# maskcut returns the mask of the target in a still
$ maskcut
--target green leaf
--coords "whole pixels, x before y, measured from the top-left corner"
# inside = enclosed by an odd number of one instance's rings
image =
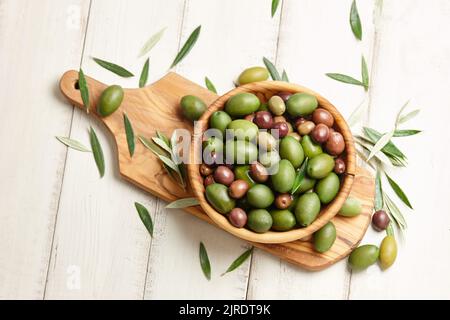
[[[404,109],[408,106],[410,101],[408,100],[402,107],[399,111],[396,117],[395,125],[395,129],[397,129],[397,128],[400,124],[400,120],[402,116]]]
[[[56,136],[57,140],[58,140],[62,143],[68,147],[78,151],[85,152],[91,152],[91,150],[90,150],[81,143],[77,141],[70,138],[58,136]]]
[[[405,155],[398,149],[392,141],[390,141],[382,150],[387,156],[391,156],[399,158],[405,160],[407,159]],[[364,127],[363,130],[366,137],[374,144],[381,138],[382,134],[377,131],[373,129],[368,127]]]
[[[415,135],[420,133],[423,131],[417,130],[396,130],[394,134],[394,137],[405,137]]]
[[[90,131],[90,142],[94,158],[101,178],[104,176],[105,171],[105,167],[104,156],[103,151],[97,136],[93,128],[91,126]]]
[[[78,85],[83,103],[86,109],[87,113],[89,113],[90,109],[89,89],[88,88],[87,81],[86,81],[84,73],[82,69],[80,67],[79,74]]]
[[[283,70],[282,75],[282,81],[289,82],[289,79],[287,74],[285,70]]]
[[[140,52],[139,57],[141,57],[149,53],[154,46],[159,42],[163,35],[167,27],[165,27],[159,31],[151,36],[147,41],[142,48]]]
[[[172,148],[171,143],[168,137],[163,133],[159,131],[156,131],[157,137],[161,139],[168,147],[168,148]]]
[[[351,127],[352,127],[361,121],[362,117],[366,114],[365,112],[368,107],[368,101],[366,97],[360,104],[358,107],[357,106],[347,120],[348,125]]]
[[[400,124],[402,124],[412,119],[417,116],[420,112],[420,110],[418,109],[416,109],[403,116],[401,116],[398,122]]]
[[[205,274],[206,279],[209,280],[211,279],[211,267],[207,252],[205,247],[203,243],[201,242],[200,241],[199,254],[200,263],[204,276]]]
[[[381,136],[379,140],[376,143],[370,153],[368,157],[369,162],[371,158],[376,154],[382,150],[390,141],[393,136],[395,131],[393,130]]]
[[[178,166],[169,158],[165,156],[161,155],[158,155],[159,159],[170,168],[176,172],[180,174]]]
[[[201,28],[201,26],[198,26],[191,34],[177,55],[174,60],[170,68],[172,68],[185,58],[185,57],[191,50],[197,41],[200,34]]]
[[[365,87],[364,83],[354,78],[343,74],[337,73],[328,73],[325,75],[332,79],[338,81],[349,84],[361,86]]]
[[[407,228],[407,224],[405,219],[403,215],[399,209],[386,193],[383,193],[384,202],[389,213],[392,219],[397,225],[401,230],[405,230]]]
[[[355,0],[353,0],[352,7],[351,5],[350,19],[350,23],[352,31],[354,35],[358,40],[362,40],[362,29],[361,22],[357,7]]]
[[[251,256],[253,251],[253,247],[247,250],[234,261],[232,263],[228,268],[221,276],[223,276],[228,273],[233,271],[239,267]]]
[[[282,79],[279,74],[279,73],[274,65],[271,61],[264,57],[263,56],[263,61],[271,76],[272,80],[277,81],[281,81]]]
[[[197,206],[200,204],[197,198],[183,198],[185,199],[180,199],[172,202],[168,204],[165,208],[170,209],[179,209],[186,208],[190,207]]]
[[[148,80],[149,70],[149,58],[148,58],[145,63],[141,72],[141,74],[139,82],[139,87],[142,88],[146,86]]]
[[[299,188],[305,176],[306,170],[307,165],[309,160],[310,159],[306,158],[302,165],[299,169],[295,178],[293,186],[291,192],[291,194],[294,194]]]
[[[132,125],[127,115],[125,113],[123,114],[124,118],[124,124],[126,135],[127,143],[130,156],[131,158],[134,154],[135,148],[135,140],[134,131],[132,127]]]
[[[141,204],[137,202],[135,202],[135,206],[141,220],[151,236],[152,238],[153,236],[153,222],[151,217],[146,207]]]
[[[362,82],[364,85],[366,91],[368,90],[369,86],[369,74],[366,61],[364,57],[365,56],[362,56],[361,61],[361,68]]]
[[[388,165],[392,163],[391,159],[383,153],[376,153],[372,159],[368,159],[369,154],[372,152],[374,145],[366,140],[362,137],[358,136],[355,136],[355,142],[367,151],[368,151],[367,157],[363,158],[363,159],[366,163],[371,164],[371,160],[374,158],[378,159],[381,162]]]
[[[161,139],[157,137],[153,137],[152,139],[154,143],[158,145],[161,148],[170,154],[172,154],[172,151],[170,147]]]
[[[131,72],[120,66],[116,64],[103,60],[99,59],[94,57],[93,59],[97,64],[106,69],[122,77],[128,78],[134,76]]]
[[[272,0],[271,11],[271,15],[273,18],[276,13],[279,5],[279,3],[281,1],[278,0]]]
[[[390,185],[400,200],[404,203],[410,208],[413,209],[413,208],[408,198],[400,186],[386,173],[385,174],[386,178],[387,178]]]
[[[381,178],[381,174],[380,170],[377,170],[375,184],[375,198],[374,207],[376,211],[380,210],[382,209],[384,205],[383,200],[383,195]]]
[[[393,223],[391,222],[386,229],[386,234],[389,236],[395,236],[394,230],[393,227]]]
[[[217,94],[217,91],[214,85],[208,77],[205,77],[205,84],[209,91],[210,90],[212,92]]]
[[[144,146],[151,151],[157,156],[162,155],[167,155],[167,153],[162,149],[151,141],[146,138],[142,136],[139,136],[139,139]]]

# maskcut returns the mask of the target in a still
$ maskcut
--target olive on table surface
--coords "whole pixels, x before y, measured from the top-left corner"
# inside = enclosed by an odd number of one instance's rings
[[[281,138],[285,137],[289,132],[289,127],[287,122],[279,122],[274,124],[273,123],[272,130],[273,133],[273,130],[278,130],[278,137]]]
[[[285,209],[283,210],[277,210],[275,209],[270,211],[271,216],[273,221],[272,225],[272,229],[276,231],[288,231],[294,228],[296,224],[296,220],[294,214],[290,211]]]
[[[284,193],[276,196],[275,201],[275,206],[279,209],[286,209],[290,207],[293,201],[294,200],[292,195],[288,193]]]
[[[289,160],[281,159],[278,165],[278,171],[271,176],[271,180],[272,184],[274,190],[280,193],[285,193],[291,191],[295,180],[296,174],[295,169]]]
[[[388,268],[393,265],[396,259],[397,255],[397,244],[394,236],[392,235],[387,235],[383,240],[380,246],[379,260],[381,268],[384,270]]]
[[[248,215],[247,226],[253,231],[259,233],[263,233],[269,231],[272,226],[273,221],[272,217],[268,211],[264,209],[257,209],[249,212]]]
[[[211,175],[213,172],[214,171],[212,167],[208,165],[203,163],[203,164],[200,165],[200,171],[201,175],[206,176]]]
[[[268,129],[272,128],[273,124],[273,119],[272,114],[268,111],[259,111],[255,113],[255,115],[253,121],[260,129]]]
[[[329,127],[324,124],[319,124],[315,126],[311,133],[311,138],[318,143],[323,143],[327,141],[329,137],[330,133]]]
[[[325,153],[323,153],[316,156],[309,160],[306,171],[309,177],[316,179],[322,179],[326,177],[334,168],[334,159],[329,155]]]
[[[281,159],[286,159],[290,161],[294,168],[300,167],[304,160],[304,154],[303,149],[300,143],[294,138],[290,136],[286,136],[281,140],[280,145],[280,150],[279,152]]]
[[[254,82],[263,81],[267,80],[269,76],[269,74],[267,68],[255,66],[257,67],[252,67],[244,70],[240,75],[238,79],[239,86],[240,85],[242,85]]]
[[[246,225],[247,221],[247,215],[245,211],[243,209],[239,208],[235,208],[231,210],[232,211],[228,214],[228,218],[231,224],[236,227],[238,228],[242,228]]]
[[[213,175],[210,175],[204,178],[204,186],[206,187],[210,185],[215,183]]]
[[[318,180],[313,179],[309,177],[305,176],[301,182],[299,187],[295,194],[299,194],[304,193],[308,191],[313,189],[317,181]]]
[[[252,122],[253,122],[255,117],[255,113],[251,113],[251,114],[245,116],[244,119],[245,120]]]
[[[320,200],[317,194],[313,192],[307,193],[300,196],[297,202],[295,209],[295,214],[297,221],[298,225],[305,227],[311,224],[317,217],[320,212],[321,207]]]
[[[258,126],[254,123],[243,119],[240,119],[230,122],[227,128],[227,135],[231,134],[238,140],[254,140],[258,134],[259,132]]]
[[[269,207],[274,201],[274,195],[272,190],[267,186],[263,184],[256,184],[248,190],[247,195],[247,199],[250,205],[254,207],[255,208],[259,208],[261,209]]]
[[[318,155],[323,153],[323,151],[321,145],[313,141],[310,136],[307,135],[302,137],[301,144],[305,154],[310,159]]]
[[[269,177],[269,174],[266,168],[260,163],[256,161],[250,165],[250,176],[256,181],[260,183],[263,183],[267,181]]]
[[[213,128],[218,130],[223,134],[221,135],[225,136],[225,131],[229,124],[232,120],[231,118],[226,112],[222,111],[215,111],[211,116],[209,121],[210,125],[210,128]]]
[[[225,107],[225,111],[232,117],[242,117],[257,111],[260,106],[260,101],[257,96],[251,93],[239,93],[230,98],[226,103]]]
[[[214,173],[214,180],[218,183],[228,186],[232,185],[231,184],[234,180],[234,174],[232,170],[225,166],[218,166]]]
[[[225,214],[229,212],[234,208],[236,203],[235,200],[230,197],[228,193],[228,189],[224,184],[215,183],[206,187],[206,197],[208,201],[216,210],[222,214]]]
[[[309,135],[314,129],[315,128],[315,124],[311,121],[305,121],[297,126],[296,128],[298,132],[301,136]]]
[[[347,198],[340,210],[338,214],[341,216],[348,217],[354,217],[358,215],[362,212],[362,204],[359,200],[355,198],[351,197]]]
[[[260,154],[259,157],[259,163],[261,163],[264,167],[273,169],[277,168],[273,166],[275,166],[279,163],[281,159],[277,151],[274,150],[266,152]]]
[[[100,97],[97,110],[99,114],[103,117],[109,116],[117,110],[120,106],[123,100],[124,96],[124,92],[121,86],[117,85],[112,85],[105,89],[102,93]]]
[[[289,132],[287,136],[290,136],[297,140],[299,142],[301,141],[301,137],[298,133],[294,132],[291,132],[290,134]]]
[[[260,131],[258,134],[258,145],[261,153],[262,150],[266,151],[270,151],[276,149],[278,143],[274,136],[269,133],[270,132],[264,131]]]
[[[250,187],[248,183],[244,180],[234,180],[229,187],[229,193],[232,198],[237,199],[243,198],[246,194]]]
[[[339,191],[340,187],[340,181],[338,176],[333,172],[331,172],[324,178],[318,181],[315,187],[315,190],[318,195],[320,200],[322,204],[327,204],[334,200]]]
[[[327,251],[331,248],[334,243],[336,239],[336,229],[333,223],[329,222],[326,224],[320,229],[314,233],[313,238],[314,249],[318,252],[323,253]]]
[[[283,99],[284,102],[286,103],[292,95],[292,93],[288,92],[280,92],[275,95],[278,96]]]
[[[269,109],[272,113],[273,114],[277,116],[280,116],[285,113],[286,109],[286,107],[285,103],[281,97],[274,95],[269,99],[268,104]]]
[[[258,150],[255,144],[248,141],[241,140],[233,141],[229,140],[225,145],[226,161],[227,163],[231,163],[239,165],[245,164],[249,164],[252,162],[257,160],[258,154]]]
[[[283,122],[287,122],[287,119],[283,116],[275,116],[274,118],[273,116],[273,121],[274,123]]]
[[[236,166],[234,169],[235,179],[239,180],[243,180],[247,182],[249,186],[250,187],[256,184],[255,179],[254,181],[250,175],[250,166],[248,165],[243,165],[241,166]]]
[[[326,149],[328,153],[334,156],[337,156],[341,154],[345,149],[345,143],[344,138],[341,133],[335,131],[330,134],[328,141],[326,143]]]
[[[329,127],[332,127],[334,123],[334,118],[330,112],[322,108],[318,108],[313,112],[312,117],[312,121],[316,124],[323,124]]]
[[[387,213],[383,210],[379,210],[374,213],[372,217],[372,225],[375,230],[380,231],[385,231],[388,226],[390,222],[390,219]]]
[[[183,114],[186,118],[192,121],[197,121],[195,120],[201,119],[200,118],[206,110],[207,108],[206,104],[199,98],[195,96],[191,95],[187,95],[182,98],[180,103]]]
[[[364,245],[357,248],[350,254],[348,261],[351,268],[357,270],[362,270],[367,268],[372,265],[378,260],[379,254],[379,249],[377,246],[368,244],[369,245]]]
[[[345,173],[346,167],[345,161],[341,158],[337,158],[336,157],[335,162],[334,172],[338,174],[342,174]]]
[[[292,116],[304,116],[312,114],[317,107],[318,106],[318,102],[316,97],[310,94],[306,93],[297,93],[292,95],[287,102],[287,112]]]

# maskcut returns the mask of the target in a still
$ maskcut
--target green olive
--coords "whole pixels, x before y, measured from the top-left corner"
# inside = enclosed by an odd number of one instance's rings
[[[315,190],[319,197],[319,198],[323,204],[327,204],[334,200],[334,199],[338,193],[340,188],[340,181],[338,176],[333,172],[331,172],[324,178],[318,181],[315,187]]]
[[[261,103],[261,104],[257,111],[269,111],[269,108],[267,103]]]
[[[310,159],[318,155],[323,153],[323,151],[321,145],[313,141],[310,136],[307,135],[302,137],[301,142],[302,147],[305,154]]]
[[[274,190],[280,193],[285,193],[291,191],[293,186],[296,174],[295,170],[293,166],[290,161],[284,159],[279,162],[277,172],[271,176],[271,180]]]
[[[286,159],[290,161],[294,168],[300,167],[304,160],[304,154],[303,149],[300,143],[294,138],[290,136],[286,136],[281,140],[280,147],[280,155],[281,159]]]
[[[224,185],[215,183],[206,187],[206,197],[208,201],[216,210],[222,214],[225,214],[231,211],[235,206],[235,200],[230,197],[228,193],[228,188]]]
[[[250,186],[251,187],[255,185],[256,183],[252,178],[250,175],[250,166],[248,165],[243,165],[241,166],[236,166],[234,169],[235,179],[238,180],[243,180],[247,182]]]
[[[121,86],[117,85],[112,85],[104,90],[101,95],[98,105],[98,112],[101,116],[105,117],[110,115],[116,111],[120,106],[123,100],[124,96],[124,92]]]
[[[247,195],[247,197],[249,204],[255,208],[259,208],[261,209],[269,207],[274,201],[275,198],[273,193],[271,189],[267,186],[263,184],[256,184],[248,190]]]
[[[247,141],[240,140],[234,141],[231,140],[226,143],[225,147],[226,159],[226,163],[242,165],[243,164],[249,164],[252,162],[257,160],[258,154],[258,150],[256,146],[252,143]]]
[[[305,227],[311,224],[317,217],[320,212],[321,207],[320,200],[317,194],[313,192],[307,193],[299,197],[295,210],[295,214],[297,221],[298,225]]]
[[[238,140],[250,140],[250,141],[255,139],[259,132],[258,126],[252,122],[246,120],[240,119],[232,121],[228,126],[227,129],[227,135],[231,134]]]
[[[316,156],[309,160],[306,171],[309,177],[316,179],[321,179],[326,177],[329,173],[333,171],[334,167],[334,160],[330,155],[323,153]]]
[[[273,96],[269,99],[268,103],[269,109],[272,113],[273,114],[277,116],[280,116],[284,114],[286,110],[286,106],[282,98],[278,96]]]
[[[210,120],[210,128],[213,128],[219,130],[222,134],[223,137],[225,137],[225,131],[228,126],[231,122],[232,120],[231,118],[226,112],[222,111],[216,111],[211,115]]]
[[[271,168],[273,166],[277,165],[280,161],[281,160],[279,155],[278,152],[274,151],[269,151],[271,152],[266,152],[260,153],[259,157],[259,161],[263,166],[267,168]]]
[[[290,115],[295,117],[298,116],[304,116],[312,114],[318,106],[318,102],[315,96],[305,93],[298,93],[291,96],[287,102],[287,110]]]
[[[301,182],[299,187],[295,194],[299,194],[304,193],[314,188],[315,184],[316,184],[316,180],[309,177],[305,176]]]
[[[238,80],[239,85],[243,85],[249,83],[268,80],[269,75],[268,71],[266,68],[262,67],[252,67],[243,71],[239,77]]]
[[[288,231],[294,228],[296,224],[296,220],[294,215],[291,211],[287,210],[271,210],[270,213],[272,217],[273,221],[272,229],[276,231]]]
[[[188,96],[184,96],[181,100],[181,106],[183,114],[186,118],[192,121],[195,121],[199,119],[203,114],[206,111],[207,107],[205,103],[199,98],[195,96],[191,95],[186,95]]]
[[[207,151],[208,153],[215,152],[219,153],[223,152],[223,140],[217,137],[213,136],[204,141],[203,144],[203,149]]]
[[[263,233],[269,231],[272,226],[273,222],[272,217],[268,211],[264,209],[259,209],[255,210],[249,211],[247,225],[252,231],[259,233]]]
[[[374,245],[364,245],[355,249],[350,255],[348,261],[351,268],[357,270],[361,270],[365,269],[374,264],[377,260],[379,256],[379,248]]]
[[[340,210],[338,214],[341,216],[348,217],[353,217],[359,215],[362,211],[362,205],[361,203],[358,199],[349,197],[350,198],[347,198],[344,204]]]
[[[380,250],[379,259],[381,268],[385,270],[392,266],[396,259],[397,255],[397,244],[394,236],[390,235],[387,235],[383,240],[380,246]]]
[[[327,251],[331,248],[334,243],[336,239],[336,229],[333,223],[331,222],[326,223],[321,229],[314,233],[313,239],[314,247],[317,252],[323,253]]]
[[[232,117],[242,117],[257,111],[260,106],[260,101],[256,95],[249,93],[241,93],[235,95],[228,100],[225,107],[225,111]]]

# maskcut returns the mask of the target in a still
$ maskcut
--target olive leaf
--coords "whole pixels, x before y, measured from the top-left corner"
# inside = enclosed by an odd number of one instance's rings
[[[185,199],[180,199],[172,202],[168,204],[165,208],[168,209],[179,209],[191,207],[196,206],[200,204],[198,199],[196,198],[183,198]]]
[[[393,227],[393,223],[391,223],[393,222],[389,223],[386,229],[386,234],[389,236],[394,236],[395,234]]]
[[[273,18],[276,13],[279,5],[280,0],[272,0],[271,11],[271,15]]]
[[[142,88],[146,86],[148,80],[149,70],[149,58],[148,58],[145,63],[141,72],[141,74],[139,82],[139,88]]]
[[[85,152],[92,152],[80,142],[67,137],[55,136],[57,137],[55,138],[68,147],[78,151]]]
[[[217,94],[217,91],[214,85],[208,77],[205,77],[205,84],[209,91],[210,90],[212,92]]]
[[[382,209],[384,205],[383,200],[383,195],[381,178],[381,174],[380,170],[377,170],[375,184],[375,198],[374,207],[376,211],[377,211]]]
[[[200,25],[193,31],[179,52],[175,58],[170,68],[172,68],[185,58],[186,55],[190,52],[197,41],[200,34],[201,29],[201,25]]]
[[[350,76],[344,75],[346,74],[334,73],[326,73],[326,77],[327,76],[332,79],[338,81],[349,84],[356,85],[360,86],[365,87],[364,83],[361,82],[361,81],[354,78]]]
[[[144,146],[151,151],[157,156],[162,155],[167,155],[167,153],[162,149],[151,141],[146,138],[142,136],[139,136],[139,139]]]
[[[402,115],[398,121],[399,124],[402,124],[412,119],[420,113],[420,109],[416,109],[403,116]]]
[[[166,26],[159,31],[151,36],[147,41],[142,48],[138,57],[141,57],[149,53],[154,46],[159,42],[167,28]]]
[[[390,141],[394,134],[395,130],[393,130],[389,132],[382,135],[378,141],[376,143],[370,153],[368,157],[368,161],[376,154],[382,150]]]
[[[131,122],[125,112],[123,115],[124,119],[124,124],[126,135],[127,143],[130,156],[131,158],[134,154],[135,148],[135,140],[134,131]]]
[[[406,155],[403,154],[396,146],[391,140],[389,143],[385,145],[385,146],[381,151],[387,156],[393,159],[397,159],[401,162],[406,163],[407,159]],[[373,144],[377,143],[377,142],[381,138],[382,134],[374,129],[367,127],[363,127],[363,131],[366,138]]]
[[[407,129],[409,130],[396,130],[394,133],[394,137],[405,137],[415,135],[420,133],[423,131],[417,130]]]
[[[104,156],[103,151],[97,136],[93,128],[91,126],[90,131],[90,142],[94,158],[101,178],[104,176],[105,171],[105,167]]]
[[[356,2],[357,1],[353,0],[350,13],[350,23],[352,31],[354,35],[358,40],[362,40],[362,29],[361,22],[357,7]]]
[[[383,197],[384,203],[390,216],[392,219],[397,225],[401,230],[405,230],[407,228],[407,224],[405,219],[398,207],[396,205],[384,191],[383,193]]]
[[[287,74],[285,70],[283,70],[282,75],[282,81],[289,82],[289,79]]]
[[[122,77],[127,78],[135,76],[131,73],[131,72],[120,66],[114,63],[110,62],[100,59],[94,57],[93,59],[97,64],[106,69]]]
[[[385,175],[391,187],[394,191],[400,200],[404,203],[410,208],[413,209],[413,208],[408,198],[405,193],[399,185],[386,173],[385,174]]]
[[[351,127],[352,127],[361,121],[362,117],[367,113],[365,111],[367,110],[369,103],[368,105],[368,101],[367,96],[366,97],[354,110],[350,116],[347,120],[348,125]]]
[[[263,61],[271,76],[272,80],[277,81],[281,81],[282,79],[278,71],[274,65],[271,61],[264,57],[263,56]]]
[[[153,236],[153,228],[154,228],[152,219],[146,207],[141,204],[137,202],[135,202],[135,206],[141,220],[151,236],[152,238]]]
[[[375,158],[381,162],[388,165],[393,161],[387,156],[383,153],[376,153],[372,159],[368,159],[369,154],[372,152],[374,145],[369,142],[362,137],[358,136],[355,136],[355,142],[368,152],[366,157],[362,159],[366,162],[366,163],[371,164],[371,160]]]
[[[364,86],[366,91],[368,90],[369,86],[369,75],[366,61],[364,57],[365,56],[362,56],[361,61],[361,68],[362,82]]]
[[[152,139],[155,144],[156,144],[170,154],[172,154],[172,151],[168,144],[160,138],[156,137],[153,137]]]
[[[90,104],[89,91],[87,83],[83,70],[80,67],[79,74],[78,85],[83,103],[87,112],[88,114],[90,110]]]
[[[293,186],[291,192],[291,194],[294,194],[299,188],[305,176],[306,172],[307,165],[309,160],[310,159],[306,158],[303,163],[301,167],[299,169],[295,178]]]
[[[396,130],[400,123],[400,120],[402,116],[404,109],[408,106],[410,101],[408,100],[401,108],[398,113],[396,117],[395,126],[395,130]]]
[[[172,147],[169,139],[165,134],[157,130],[156,133],[158,138],[159,138],[170,148]]]
[[[211,279],[211,267],[207,252],[203,242],[200,242],[199,251],[199,255],[200,263],[203,273],[208,281],[209,280]]]
[[[253,247],[247,250],[242,254],[234,261],[232,263],[228,268],[221,276],[225,276],[224,275],[233,271],[239,267],[251,256],[253,251]]]

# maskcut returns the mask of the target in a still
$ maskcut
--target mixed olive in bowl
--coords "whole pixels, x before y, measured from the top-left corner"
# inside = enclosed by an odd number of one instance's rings
[[[352,185],[355,166],[353,139],[345,121],[333,105],[321,96],[303,87],[283,82],[270,81],[251,83],[238,87],[215,101],[197,123],[190,156],[189,172],[193,189],[202,207],[215,223],[231,233],[246,240],[264,243],[279,243],[297,240],[310,235],[325,225],[339,210],[347,197]]]

